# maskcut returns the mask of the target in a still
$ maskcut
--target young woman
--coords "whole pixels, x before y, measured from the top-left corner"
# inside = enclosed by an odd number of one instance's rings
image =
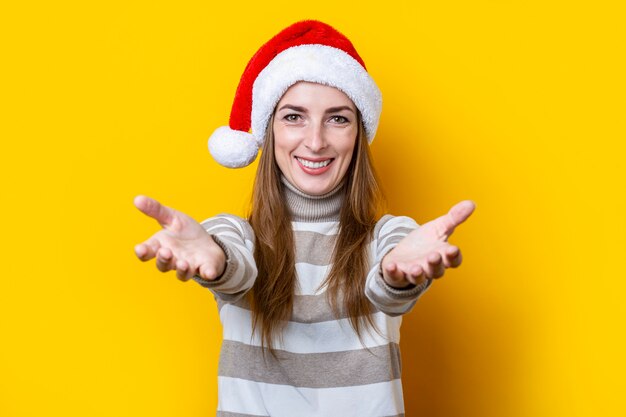
[[[218,128],[208,143],[212,154],[224,166],[241,167],[255,159],[258,146],[263,146],[253,190],[252,206],[248,219],[222,213],[199,224],[188,216],[141,195],[135,198],[137,208],[160,223],[163,229],[134,249],[142,262],[155,258],[157,267],[162,272],[174,270],[181,281],[192,279],[215,294],[223,328],[223,342],[220,356],[218,416],[398,416],[404,413],[400,375],[399,333],[401,318],[444,270],[461,264],[461,251],[446,241],[450,235],[475,209],[472,201],[459,202],[447,214],[421,226],[406,216],[380,215],[381,196],[368,148],[377,128],[381,105],[380,93],[350,42],[332,27],[317,21],[302,21],[288,27],[263,46],[250,61],[239,84],[228,128]]]

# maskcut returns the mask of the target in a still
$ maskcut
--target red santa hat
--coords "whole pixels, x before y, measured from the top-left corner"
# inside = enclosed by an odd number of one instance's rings
[[[368,140],[371,144],[376,132],[382,108],[381,92],[367,71],[364,63],[349,40],[335,29],[327,24],[313,20],[304,20],[285,28],[261,47],[249,61],[239,82],[229,120],[229,126],[218,127],[209,139],[208,145],[210,153],[217,162],[226,167],[235,168],[245,167],[254,161],[263,142],[267,125],[276,105],[289,87],[300,81],[319,83],[337,88],[345,93],[360,111]]]

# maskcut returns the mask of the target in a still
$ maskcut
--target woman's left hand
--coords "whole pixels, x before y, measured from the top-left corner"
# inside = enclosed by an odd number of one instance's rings
[[[381,264],[384,279],[391,287],[402,288],[414,284],[420,284],[428,278],[439,278],[443,275],[446,268],[454,268],[460,265],[462,258],[459,248],[448,243],[447,240],[457,226],[464,222],[472,213],[476,207],[472,200],[464,200],[453,206],[448,213],[442,216],[422,225],[417,229],[408,234],[397,246],[383,257]]]

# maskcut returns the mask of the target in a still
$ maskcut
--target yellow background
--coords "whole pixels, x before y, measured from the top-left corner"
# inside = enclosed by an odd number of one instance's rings
[[[133,208],[133,196],[145,193],[200,220],[222,211],[244,215],[255,168],[231,171],[216,164],[205,149],[211,131],[227,122],[237,83],[246,63],[259,46],[284,27],[303,18],[322,19],[346,34],[354,43],[384,94],[384,108],[373,150],[392,213],[411,215],[421,224],[440,215],[460,199],[473,199],[477,212],[450,239],[463,250],[464,263],[435,284],[405,319],[402,342],[407,416],[626,416],[624,393],[625,246],[624,149],[625,132],[624,14],[614,1],[477,1],[356,2],[276,2],[260,3],[194,1],[24,2],[1,6],[2,61],[2,277],[0,287],[0,416],[206,416],[215,414],[217,363],[221,331],[212,295],[194,282],[183,283],[134,258],[133,247],[158,230],[158,225]]]

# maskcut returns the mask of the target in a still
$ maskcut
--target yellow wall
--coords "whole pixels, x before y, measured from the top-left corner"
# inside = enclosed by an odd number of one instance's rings
[[[244,213],[255,168],[234,171],[219,167],[206,151],[206,139],[216,127],[227,123],[235,89],[246,62],[261,44],[285,26],[304,17],[326,20],[352,39],[384,95],[384,109],[373,151],[394,214],[408,214],[421,223],[440,215],[460,199],[474,199],[478,209],[450,240],[462,248],[465,263],[436,283],[405,320],[402,343],[407,416],[626,416],[624,396],[624,237],[625,228],[624,167],[625,111],[623,10],[607,1],[424,1],[371,5],[358,1],[274,2],[263,5],[205,1],[55,2],[2,6],[0,30],[2,37],[2,250],[4,257],[0,287],[0,416],[214,416],[220,328],[212,295],[194,282],[183,283],[135,259],[132,247],[156,231],[158,225],[133,208],[132,198],[141,192],[202,220],[219,212]]]

